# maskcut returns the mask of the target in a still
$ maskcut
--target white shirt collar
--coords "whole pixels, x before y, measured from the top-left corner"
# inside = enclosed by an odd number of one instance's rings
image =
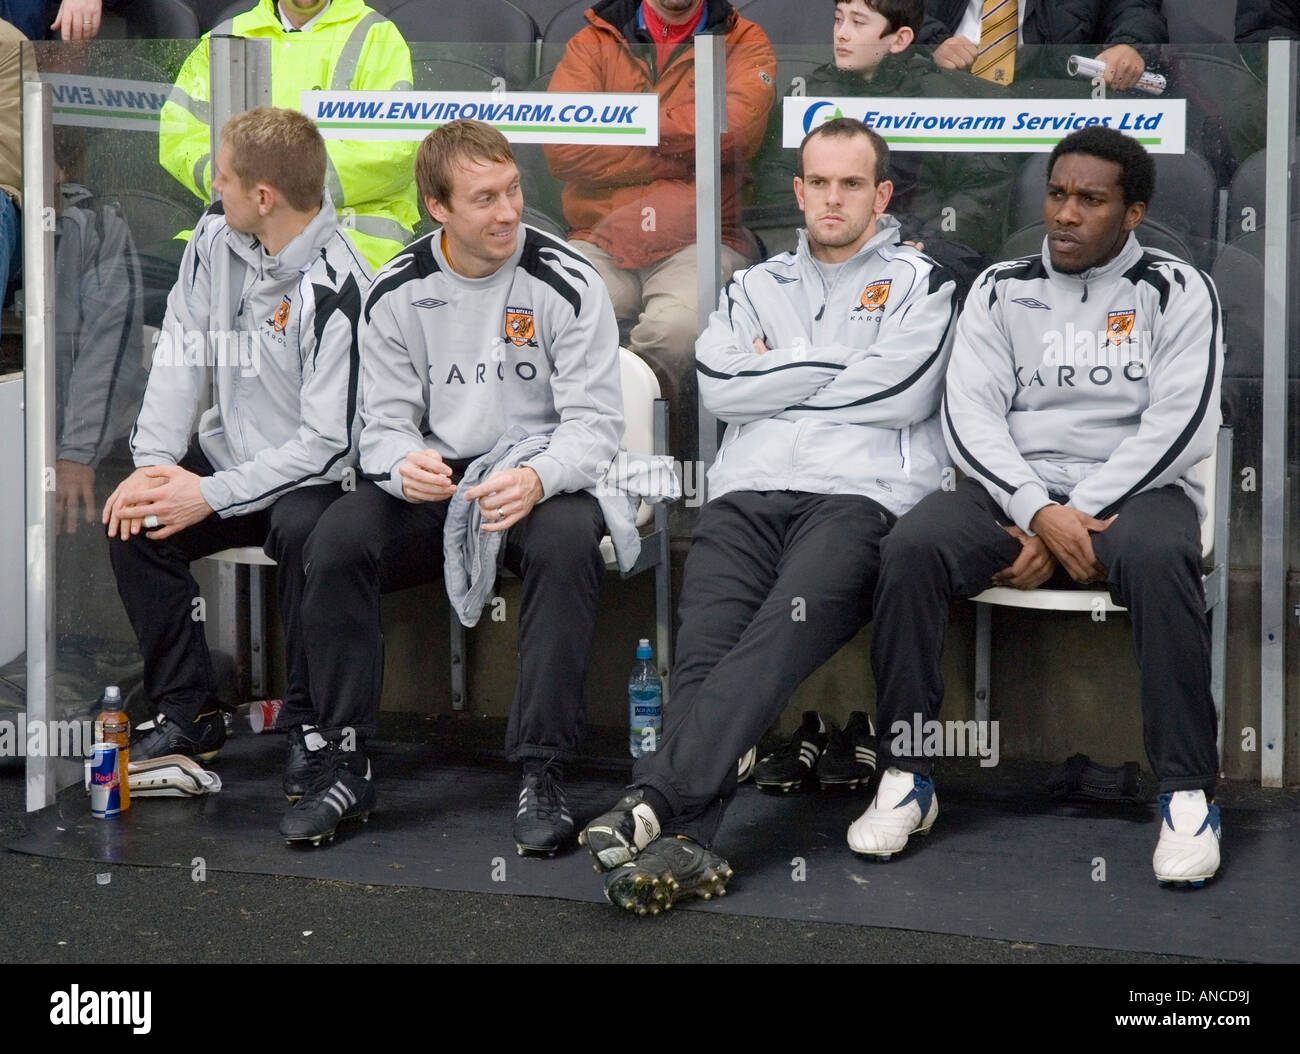
[[[330,4],[327,2],[325,6],[315,15],[300,27],[295,27],[285,14],[277,0],[276,9],[281,21],[282,25],[286,32],[292,32],[296,31],[305,32],[311,27],[329,10]]]

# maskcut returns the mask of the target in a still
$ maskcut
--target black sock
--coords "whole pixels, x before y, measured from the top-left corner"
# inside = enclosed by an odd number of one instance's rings
[[[672,811],[667,800],[662,793],[652,787],[640,787],[643,801],[652,808],[661,826],[667,822],[672,816]]]

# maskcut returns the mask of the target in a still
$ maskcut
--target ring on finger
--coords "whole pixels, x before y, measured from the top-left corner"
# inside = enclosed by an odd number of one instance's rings
[[[143,524],[145,528],[151,530],[159,528],[160,524],[157,515],[151,514],[143,518]]]

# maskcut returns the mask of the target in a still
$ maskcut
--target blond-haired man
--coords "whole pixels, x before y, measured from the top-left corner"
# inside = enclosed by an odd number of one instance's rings
[[[324,184],[326,148],[312,122],[297,111],[261,107],[232,118],[224,127],[213,184],[222,196],[200,219],[170,297],[140,414],[130,438],[136,469],[110,496],[103,511],[118,588],[145,660],[145,687],[158,714],[132,745],[133,759],[179,753],[210,760],[225,740],[202,623],[192,617],[198,590],[189,562],[230,546],[261,545],[277,561],[280,610],[285,627],[288,674],[285,723],[311,720],[299,611],[303,545],[323,510],[342,492],[337,485],[357,459],[353,430],[358,385],[357,324],[370,273],[364,260],[342,233]],[[193,420],[210,389],[213,398],[193,435]]]

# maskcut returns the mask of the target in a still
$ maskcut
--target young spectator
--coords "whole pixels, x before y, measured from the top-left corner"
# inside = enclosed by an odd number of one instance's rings
[[[891,152],[891,210],[902,226],[904,240],[917,240],[955,272],[962,292],[991,259],[968,246],[992,253],[1000,246],[1001,216],[1009,184],[1018,168],[1019,158],[1002,154],[925,153],[903,149]],[[924,0],[833,0],[833,60],[809,73],[802,90],[807,98],[856,96],[956,98],[989,97],[997,90],[967,73],[939,68],[913,43],[924,18]],[[795,205],[789,194],[795,153],[782,147],[782,105],[774,108],[763,147],[754,163],[754,184],[751,199],[772,224],[783,225]],[[941,229],[941,217],[950,216],[953,222]]]

